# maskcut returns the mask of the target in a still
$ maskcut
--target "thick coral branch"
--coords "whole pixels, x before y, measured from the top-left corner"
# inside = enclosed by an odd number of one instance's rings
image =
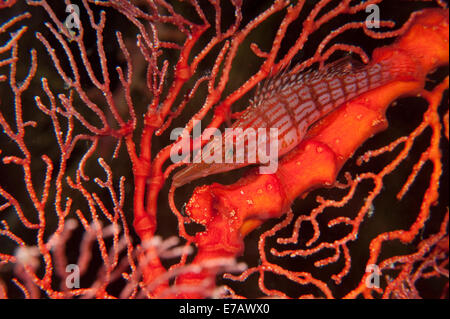
[[[281,216],[289,207],[295,198],[314,188],[333,185],[340,169],[364,141],[386,127],[385,111],[393,100],[401,96],[419,94],[423,88],[427,74],[439,66],[448,64],[449,59],[448,42],[448,10],[428,9],[418,14],[406,32],[392,45],[376,49],[373,54],[372,62],[389,63],[392,72],[399,74],[396,81],[360,96],[341,107],[310,130],[308,137],[291,153],[282,159],[275,174],[267,175],[260,175],[257,170],[253,170],[235,184],[225,186],[216,183],[196,188],[186,207],[186,213],[196,222],[205,226],[206,230],[196,235],[195,240],[198,250],[194,263],[219,256],[239,255],[243,249],[242,236],[261,224],[262,220]],[[206,273],[182,275],[178,278],[177,283],[192,282],[214,274]]]

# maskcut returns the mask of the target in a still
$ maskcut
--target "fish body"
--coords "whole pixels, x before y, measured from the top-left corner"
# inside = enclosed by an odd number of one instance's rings
[[[301,142],[310,126],[340,106],[358,96],[387,83],[393,80],[392,74],[387,66],[382,63],[376,63],[364,65],[349,58],[344,58],[315,71],[299,72],[292,74],[285,72],[270,79],[259,89],[248,107],[232,125],[232,130],[227,130],[221,137],[206,144],[202,150],[202,155],[208,154],[213,150],[222,149],[222,160],[218,162],[210,162],[197,158],[194,162],[175,174],[173,180],[173,186],[179,187],[193,180],[213,174],[228,171],[256,163],[262,163],[259,150],[268,148],[269,139],[258,139],[256,145],[242,141],[249,138],[244,134],[234,136],[229,136],[239,128],[244,132],[248,129],[266,129],[266,136],[270,128],[277,130],[277,156],[281,157],[290,151]],[[234,146],[238,143],[244,143],[244,160],[236,158],[236,150],[230,147],[230,143],[226,143],[226,139],[234,141]],[[257,153],[255,161],[249,161],[247,154]]]

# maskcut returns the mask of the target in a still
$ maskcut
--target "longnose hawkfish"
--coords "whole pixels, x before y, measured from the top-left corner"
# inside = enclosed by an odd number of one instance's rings
[[[395,79],[387,64],[382,62],[365,65],[347,56],[318,70],[292,73],[285,71],[267,80],[265,84],[258,88],[255,96],[242,114],[225,133],[205,145],[200,156],[211,155],[211,151],[221,150],[221,161],[205,161],[203,157],[194,159],[193,163],[176,173],[173,178],[173,186],[179,187],[196,179],[213,174],[229,171],[252,164],[262,164],[261,155],[269,146],[270,138],[258,138],[256,145],[248,142],[250,134],[246,134],[250,128],[258,132],[258,129],[276,129],[277,135],[277,157],[281,157],[290,151],[301,142],[310,127],[319,120],[345,103],[368,91],[379,87]],[[244,146],[244,156],[237,156],[236,143]],[[253,152],[256,156],[248,156]]]

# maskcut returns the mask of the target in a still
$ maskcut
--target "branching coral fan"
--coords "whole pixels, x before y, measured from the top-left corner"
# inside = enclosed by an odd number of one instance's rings
[[[59,1],[51,4],[45,0],[9,1],[0,2],[0,282],[0,297],[25,298],[162,298],[247,297],[304,298],[448,298],[448,79],[449,41],[448,9],[443,1],[331,1],[165,0]],[[184,163],[172,163],[170,149],[177,141],[170,138],[172,129],[180,127],[191,133],[200,119],[204,128],[224,128],[241,115],[260,84],[282,72],[297,73],[320,69],[347,55],[368,65],[382,64],[389,80],[358,94],[312,125],[299,145],[280,159],[276,173],[262,175],[256,167],[233,170],[199,179],[176,189],[171,179]]]

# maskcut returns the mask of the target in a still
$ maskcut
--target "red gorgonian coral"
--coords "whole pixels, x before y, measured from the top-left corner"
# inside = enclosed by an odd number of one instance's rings
[[[448,10],[443,1],[287,1],[204,0],[176,1],[159,0],[63,1],[29,0],[25,2],[7,1],[0,2],[0,221],[0,297],[100,298],[251,297],[335,298],[448,298]],[[347,55],[366,64],[384,63],[393,78],[388,83],[359,94],[313,125],[301,143],[281,160],[275,174],[260,174],[256,168],[245,168],[199,179],[176,189],[172,184],[172,175],[181,165],[170,160],[171,130],[179,126],[191,132],[195,121],[201,120],[204,127],[225,128],[246,108],[258,84],[282,71],[302,72],[317,69]]]

